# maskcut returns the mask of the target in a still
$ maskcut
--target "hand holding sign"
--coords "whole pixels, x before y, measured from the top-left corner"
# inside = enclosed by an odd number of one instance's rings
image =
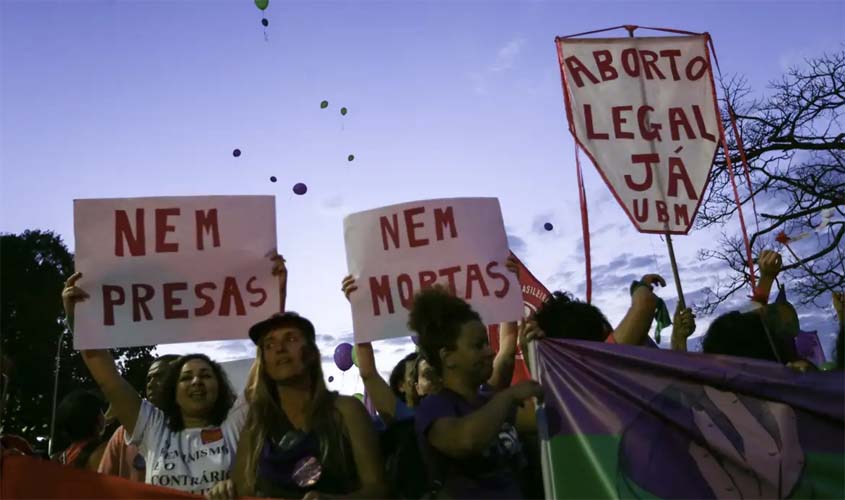
[[[83,277],[81,272],[75,272],[65,283],[65,287],[62,292],[62,302],[68,322],[72,329],[76,303],[84,300],[90,297],[88,293],[76,286],[76,282]]]

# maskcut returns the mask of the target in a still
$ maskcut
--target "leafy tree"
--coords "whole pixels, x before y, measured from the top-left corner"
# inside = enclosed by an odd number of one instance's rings
[[[828,291],[845,290],[845,252],[842,247],[845,228],[845,135],[841,116],[845,108],[845,49],[806,60],[804,65],[788,70],[781,80],[771,83],[769,96],[754,99],[746,82],[741,76],[723,80],[722,118],[728,139],[730,157],[736,172],[736,180],[754,254],[765,248],[778,249],[785,256],[783,273],[789,284],[791,295],[804,304],[829,299]],[[720,282],[702,307],[704,312],[710,312],[736,292],[747,288],[750,279],[742,236],[723,232],[718,248],[701,251],[703,258],[727,265],[731,272],[727,279]],[[696,220],[697,227],[722,227],[737,211],[724,152],[720,148],[712,173],[712,182]],[[743,174],[742,157],[732,133],[728,110],[733,109],[750,172],[752,192]],[[755,224],[751,194],[756,200],[758,219]]]
[[[58,400],[74,389],[96,387],[77,351],[73,350],[71,334],[66,331],[60,295],[65,281],[73,272],[73,258],[59,236],[51,232],[26,231],[19,235],[8,234],[0,235],[0,300],[2,304],[2,316],[0,320],[0,346],[4,355],[10,358],[14,367],[11,378],[10,399],[3,416],[3,429],[21,435],[35,445],[37,436],[49,436],[53,394],[56,350],[61,337],[61,368],[58,391]],[[114,350],[116,359],[120,359],[119,368],[123,375],[139,392],[143,392],[147,368],[152,359],[153,346]]]

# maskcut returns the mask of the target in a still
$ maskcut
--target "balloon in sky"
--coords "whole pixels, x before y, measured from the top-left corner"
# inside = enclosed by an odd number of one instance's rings
[[[348,161],[350,162],[354,160],[355,158],[356,157],[352,154],[351,153],[348,157]]]
[[[255,0],[254,2],[257,8],[258,8],[263,11],[268,7],[269,1],[270,0]]]
[[[323,109],[327,108],[329,103],[328,102],[327,100],[323,100],[320,105],[320,108]]]
[[[293,192],[298,195],[303,195],[307,192],[307,188],[306,184],[302,183],[298,183],[293,186]]]
[[[544,225],[544,229],[547,231],[551,231],[553,230],[553,226],[552,223],[548,222],[547,221]]]
[[[238,158],[241,154],[241,150],[236,148],[237,149],[234,149],[232,153],[234,157]]]
[[[329,375],[328,380],[330,383],[334,381],[334,377],[333,376],[330,376]]]
[[[337,346],[334,353],[334,360],[337,366],[340,370],[345,372],[353,366],[352,353],[353,349],[351,344],[344,342]]]
[[[346,115],[348,111],[346,107],[342,107],[340,110],[341,115],[345,116]]]
[[[271,176],[270,179],[270,181],[274,183],[277,182],[277,178],[275,176]]]
[[[262,18],[261,22],[262,26],[267,27],[269,24],[269,20],[266,18]]]

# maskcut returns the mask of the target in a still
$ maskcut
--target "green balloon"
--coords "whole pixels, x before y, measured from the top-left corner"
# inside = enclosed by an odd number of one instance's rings
[[[364,395],[360,393],[356,393],[355,392],[354,397],[358,399],[363,403],[364,401]]]
[[[254,0],[256,7],[263,11],[268,7],[269,1],[270,0]]]
[[[348,157],[348,161],[351,162],[355,159],[355,156],[351,154]]]
[[[340,111],[341,115],[345,116],[347,113],[347,109],[346,107],[342,107]]]
[[[352,351],[352,359],[354,366],[358,367],[357,347],[354,347]]]
[[[320,108],[323,109],[327,108],[329,103],[328,102],[327,100],[323,100],[320,105]]]

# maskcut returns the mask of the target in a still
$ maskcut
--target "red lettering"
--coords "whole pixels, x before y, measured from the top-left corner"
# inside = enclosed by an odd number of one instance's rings
[[[414,290],[413,287],[413,282],[411,278],[408,274],[402,273],[397,278],[397,285],[399,293],[400,301],[403,307],[410,309],[413,303]]]
[[[690,223],[689,215],[685,204],[674,204],[675,224],[679,226],[688,227]],[[681,219],[683,219],[683,224],[681,220]]]
[[[644,164],[645,178],[642,183],[637,183],[633,181],[633,176],[626,174],[624,178],[627,186],[631,189],[637,191],[644,191],[650,188],[653,181],[652,164],[656,164],[659,160],[659,155],[654,153],[649,154],[635,154],[630,157],[633,164]]]
[[[253,307],[258,307],[262,305],[267,299],[268,295],[266,291],[262,288],[258,287],[253,287],[253,283],[259,279],[254,276],[247,281],[246,288],[247,292],[254,295],[258,295],[261,297],[255,301],[248,304]]]
[[[104,325],[111,326],[115,324],[114,317],[114,306],[119,305],[123,305],[125,302],[125,294],[123,288],[119,286],[109,285],[102,285],[104,316]],[[118,295],[113,296],[113,292]]]
[[[637,199],[633,199],[633,207],[634,217],[638,222],[643,223],[648,220],[648,200],[644,198],[644,199],[639,200],[642,204],[642,214],[639,208],[640,206]]]
[[[489,291],[482,275],[480,267],[478,264],[471,264],[467,266],[466,275],[466,300],[471,300],[473,291],[473,282],[477,282],[481,290],[482,296],[486,297],[489,296]]]
[[[663,50],[659,52],[660,56],[665,57],[669,59],[670,69],[672,74],[673,80],[677,81],[680,80],[680,75],[678,71],[677,64],[675,58],[681,56],[681,51],[676,49],[669,50]]]
[[[605,133],[599,133],[595,132],[593,122],[592,111],[592,107],[588,104],[584,104],[584,110],[585,124],[587,131],[587,135],[588,139],[604,140],[609,139],[609,134]]]
[[[449,288],[453,294],[456,294],[455,276],[454,275],[461,270],[461,266],[454,266],[439,270],[439,276],[443,277],[447,277],[449,284]]]
[[[423,214],[425,211],[425,207],[418,207],[404,210],[404,216],[406,228],[408,235],[409,246],[413,248],[429,244],[429,240],[425,238],[417,239],[416,234],[416,228],[424,227],[424,223],[414,221],[415,216]]]
[[[631,132],[626,132],[622,130],[622,125],[627,122],[627,119],[622,116],[622,112],[627,111],[633,111],[633,106],[615,106],[611,108],[612,116],[615,138],[620,139],[634,139],[634,134]]]
[[[135,214],[135,221],[136,232],[133,233],[126,211],[120,210],[115,210],[115,256],[124,256],[124,241],[126,241],[131,256],[140,256],[145,255],[145,243],[144,208],[137,208]]]
[[[659,222],[665,223],[669,221],[669,217],[666,203],[660,200],[655,201],[657,217]]]
[[[385,251],[388,250],[388,235],[393,242],[395,248],[399,248],[399,231],[397,214],[392,214],[392,226],[386,216],[380,216],[380,226],[383,243],[383,247]]]
[[[637,118],[641,135],[644,140],[653,141],[656,139],[660,142],[662,139],[659,132],[662,127],[660,124],[650,124],[648,113],[655,110],[650,106],[645,105],[638,108]]]
[[[204,293],[205,289],[215,290],[217,287],[215,283],[211,282],[198,283],[194,288],[195,294],[198,298],[203,300],[203,304],[199,307],[194,309],[194,313],[197,317],[209,315],[214,311],[215,307],[214,300],[209,296]]]
[[[486,267],[486,271],[487,275],[494,279],[501,282],[501,289],[497,290],[493,292],[496,297],[501,298],[505,297],[507,295],[510,285],[509,279],[503,274],[495,271],[492,269],[500,264],[495,261],[491,261]]]
[[[166,241],[167,233],[175,231],[175,226],[168,225],[167,218],[171,216],[177,216],[181,213],[179,208],[167,208],[165,209],[156,209],[155,212],[156,236],[156,252],[160,253],[171,252],[178,252],[178,243],[167,243]]]
[[[693,112],[700,136],[705,139],[709,140],[712,142],[716,142],[716,136],[707,131],[702,112],[698,105],[692,105]]]
[[[642,65],[645,76],[648,80],[654,79],[654,75],[657,75],[657,78],[663,80],[665,77],[658,67],[656,63],[659,57],[657,53],[649,50],[640,50],[640,56],[642,60]]]
[[[171,283],[165,283],[162,285],[163,291],[164,315],[164,319],[177,319],[188,318],[189,314],[188,309],[176,309],[176,306],[182,305],[182,299],[175,296],[175,292],[187,290],[188,285],[184,282],[173,282]]]
[[[683,127],[688,139],[695,139],[695,136],[691,126],[682,108],[678,107],[671,107],[668,111],[669,124],[670,128],[670,132],[672,140],[676,141],[680,140],[679,127]]]
[[[601,50],[599,51],[594,51],[593,54],[597,67],[601,75],[602,81],[607,81],[616,79],[618,77],[618,73],[612,65],[612,53],[608,50]]]
[[[223,286],[219,316],[229,316],[232,304],[234,302],[235,310],[235,314],[238,316],[242,316],[246,315],[245,306],[235,277],[228,276],[225,279]]]
[[[678,197],[678,182],[682,183],[686,192],[687,197],[692,200],[698,199],[691,181],[688,175],[681,157],[669,157],[668,192],[668,196],[673,197]]]
[[[685,71],[686,76],[690,81],[694,81],[700,79],[703,75],[707,73],[708,65],[706,60],[703,56],[697,56],[691,60],[687,65]],[[694,67],[698,63],[698,70]]]
[[[420,287],[422,289],[430,287],[436,283],[438,276],[436,272],[430,271],[420,271],[419,275]]]
[[[450,238],[457,238],[457,231],[454,218],[453,207],[449,206],[444,210],[440,208],[436,208],[434,211],[434,216],[437,241],[442,241],[444,236],[444,229],[448,226],[450,233]]]
[[[565,64],[569,70],[572,77],[576,84],[579,88],[584,86],[584,83],[581,77],[581,73],[588,78],[592,84],[598,84],[599,81],[586,67],[576,56],[570,56],[564,60]]]
[[[370,277],[369,281],[373,308],[373,313],[376,317],[381,315],[379,304],[379,300],[385,300],[389,315],[394,313],[394,307],[389,280],[387,275],[382,275],[379,281],[376,277]]]
[[[204,234],[211,233],[213,247],[220,247],[220,242],[218,222],[217,209],[212,209],[207,211],[199,210],[195,211],[196,223],[196,239],[197,249],[204,250]]]
[[[151,313],[147,305],[147,302],[152,299],[155,294],[154,288],[152,286],[144,284],[132,284],[132,291],[133,315],[133,322],[141,321],[141,314],[143,310],[144,320],[152,320],[153,318]],[[143,295],[140,293],[143,291]]]
[[[633,48],[622,50],[621,57],[622,67],[627,74],[632,77],[639,77],[640,71],[640,58],[638,57],[637,50]]]

